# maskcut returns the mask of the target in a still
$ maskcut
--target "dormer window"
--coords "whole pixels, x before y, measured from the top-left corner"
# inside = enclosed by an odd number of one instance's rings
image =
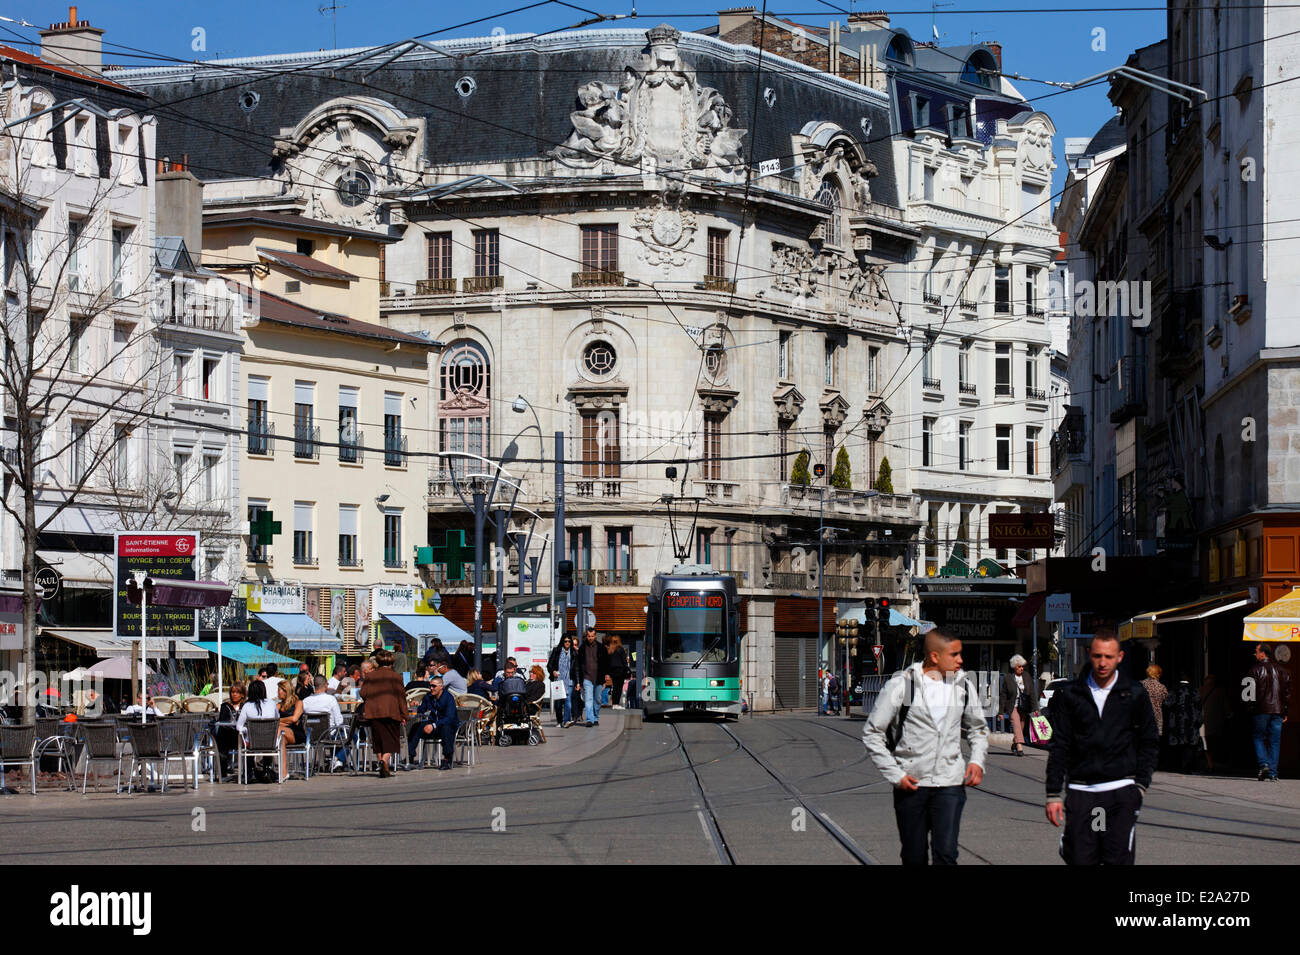
[[[995,74],[999,72],[998,64],[990,52],[985,49],[979,49],[972,53],[964,65],[961,76],[962,82],[990,89],[994,88],[994,82]]]
[[[828,217],[825,227],[825,237],[824,241],[828,244],[838,246],[842,243],[842,223],[840,193],[838,188],[834,181],[827,179],[822,182],[815,197],[816,201],[827,208]]]
[[[884,54],[886,60],[908,66],[912,65],[913,58],[912,45],[906,37],[900,34],[896,34],[887,46]]]

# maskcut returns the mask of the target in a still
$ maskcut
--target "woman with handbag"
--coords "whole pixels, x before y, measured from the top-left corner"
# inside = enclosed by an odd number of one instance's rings
[[[1039,688],[1037,682],[1026,670],[1027,660],[1017,653],[1010,660],[1011,672],[1002,674],[999,692],[999,710],[1005,716],[1009,716],[1012,725],[1013,739],[1011,751],[1018,756],[1024,756],[1025,735],[1031,716],[1038,710]]]
[[[392,775],[390,764],[393,754],[401,753],[402,726],[409,716],[406,694],[401,678],[392,668],[395,657],[391,650],[381,649],[374,656],[376,667],[366,675],[360,691],[365,707],[365,717],[370,728],[372,742],[379,766],[379,778],[387,778]]]

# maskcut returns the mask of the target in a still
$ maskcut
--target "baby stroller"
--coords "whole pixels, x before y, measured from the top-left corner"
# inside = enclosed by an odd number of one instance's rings
[[[524,693],[503,691],[498,696],[496,714],[495,741],[500,747],[526,741],[528,745],[536,745],[543,740],[539,723],[532,718],[530,711],[537,708],[528,704]]]

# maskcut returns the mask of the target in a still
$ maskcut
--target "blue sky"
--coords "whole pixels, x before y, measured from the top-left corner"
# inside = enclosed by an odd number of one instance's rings
[[[228,0],[200,5],[146,0],[135,2],[80,2],[79,18],[105,30],[106,60],[141,66],[150,63],[112,45],[119,44],[166,57],[197,59],[333,48],[335,17],[320,11],[336,1],[338,47],[378,44],[451,27],[482,16],[483,23],[451,30],[443,36],[487,36],[496,26],[508,33],[554,31],[575,25],[587,15],[553,2],[507,16],[498,15],[530,0],[493,0],[413,3],[408,0],[262,0]],[[1049,0],[955,0],[937,8],[936,23],[944,46],[991,40],[1002,43],[1004,71],[1038,79],[1074,81],[1123,63],[1130,52],[1165,36],[1164,8],[1082,13],[1049,11]],[[1057,127],[1056,160],[1063,167],[1063,137],[1089,136],[1114,113],[1102,86],[1050,96],[1035,104],[1050,114]],[[740,4],[741,0],[704,4],[675,0],[638,0],[637,20],[621,20],[608,26],[646,28],[665,21],[687,31],[716,21],[716,9]],[[931,3],[896,0],[856,5],[856,9],[889,9],[893,25],[903,27],[917,40],[932,37]],[[822,0],[777,0],[768,12],[806,23],[823,25],[844,15]],[[67,19],[67,3],[20,1],[0,12],[42,26]],[[604,14],[630,14],[631,0],[576,0],[577,5]],[[37,31],[0,23],[0,41],[24,48],[13,31],[35,41]],[[1031,99],[1055,92],[1050,86],[1019,81],[1020,92]],[[207,50],[194,51],[195,29],[201,29]],[[1084,7],[1082,0],[1063,0],[1057,6]],[[835,0],[835,6],[850,10],[850,0]],[[1056,186],[1063,181],[1063,169],[1057,168]],[[1093,50],[1101,38],[1106,49]],[[1152,0],[1137,0],[1144,6],[1153,6]]]

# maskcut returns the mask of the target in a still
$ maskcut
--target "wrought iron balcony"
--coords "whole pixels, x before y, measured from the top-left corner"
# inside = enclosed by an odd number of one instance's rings
[[[924,390],[941,391],[942,389],[941,379],[937,378],[923,377],[922,383]]]
[[[736,285],[735,281],[719,275],[706,275],[704,279],[704,286],[707,291],[719,291],[729,293],[734,293],[736,289]]]
[[[1026,387],[1026,399],[1032,401],[1047,401],[1047,395],[1044,389],[1033,387]]]
[[[319,442],[320,428],[300,425],[295,425],[295,434],[294,455],[295,459],[314,460],[319,459]]]
[[[274,424],[265,418],[251,417],[248,419],[247,434],[247,452],[252,455],[269,457],[273,456],[274,446]]]
[[[363,462],[364,433],[347,431],[340,429],[339,437],[338,460],[343,463],[359,463]]]
[[[1112,410],[1110,419],[1113,424],[1119,424],[1127,421],[1134,417],[1146,414],[1145,367],[1136,356],[1129,355],[1120,359],[1112,374]]]
[[[995,383],[995,397],[1014,397],[1014,387],[1008,383]]]
[[[977,387],[974,383],[968,382],[959,382],[959,393],[963,395],[971,395],[973,396],[977,394]]]
[[[405,467],[407,458],[407,435],[386,433],[384,441],[384,465],[392,467]]]

